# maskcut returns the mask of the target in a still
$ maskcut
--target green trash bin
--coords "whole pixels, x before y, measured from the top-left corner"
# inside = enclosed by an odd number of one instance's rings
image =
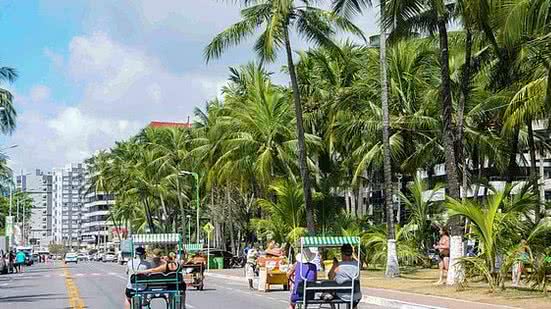
[[[224,264],[223,257],[213,257],[212,260],[213,261],[211,265],[210,266],[211,269],[222,269],[224,268]]]
[[[209,264],[209,268],[212,269],[217,269],[217,263],[214,259],[216,258],[213,256],[209,256],[208,260]]]

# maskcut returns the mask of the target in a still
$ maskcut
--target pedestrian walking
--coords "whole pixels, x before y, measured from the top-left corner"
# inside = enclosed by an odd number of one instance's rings
[[[521,280],[522,275],[525,270],[525,266],[524,268],[525,263],[528,263],[529,258],[529,254],[527,248],[526,242],[525,240],[521,240],[520,248],[515,263],[513,264],[512,271],[512,286],[514,287],[518,287]]]
[[[439,261],[440,276],[439,280],[436,284],[438,285],[443,284],[447,281],[444,281],[444,272],[447,279],[447,275],[449,264],[449,235],[448,231],[446,227],[441,227],[440,232],[439,230],[440,235],[440,239],[438,244],[434,245],[435,249],[439,250],[440,263]]]
[[[21,273],[22,271],[22,270],[21,266],[24,265],[26,256],[24,252],[23,251],[19,251],[16,253],[15,260],[15,268],[17,273]]]
[[[245,269],[245,273],[246,279],[247,279],[249,284],[249,287],[252,291],[254,288],[253,283],[254,277],[255,279],[256,267],[258,252],[253,245],[247,252]]]

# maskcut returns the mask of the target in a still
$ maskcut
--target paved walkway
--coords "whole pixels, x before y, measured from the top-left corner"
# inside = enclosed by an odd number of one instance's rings
[[[511,309],[520,307],[515,307],[474,302],[452,298],[426,295],[404,292],[395,290],[371,288],[361,288],[364,296],[362,302],[365,303],[380,306],[386,308],[413,309],[441,309],[445,308],[454,309]],[[246,282],[243,273],[243,269],[225,269],[223,270],[212,270],[209,276],[230,280]]]

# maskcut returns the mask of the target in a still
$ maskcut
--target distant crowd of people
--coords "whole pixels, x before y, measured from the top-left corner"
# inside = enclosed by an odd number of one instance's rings
[[[0,252],[0,257],[2,264],[6,266],[5,267],[7,271],[13,271],[16,273],[20,273],[23,271],[23,267],[25,264],[26,258],[26,254],[22,251],[15,252],[13,249],[6,253],[5,254],[3,250],[1,251]]]

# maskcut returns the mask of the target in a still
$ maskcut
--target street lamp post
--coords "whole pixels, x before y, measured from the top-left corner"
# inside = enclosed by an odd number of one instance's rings
[[[192,175],[194,178],[196,182],[196,235],[197,243],[201,242],[200,241],[200,230],[199,226],[200,224],[199,220],[200,216],[200,202],[199,197],[200,199],[199,188],[199,174],[194,172],[186,171],[181,171],[180,174],[183,175]]]

